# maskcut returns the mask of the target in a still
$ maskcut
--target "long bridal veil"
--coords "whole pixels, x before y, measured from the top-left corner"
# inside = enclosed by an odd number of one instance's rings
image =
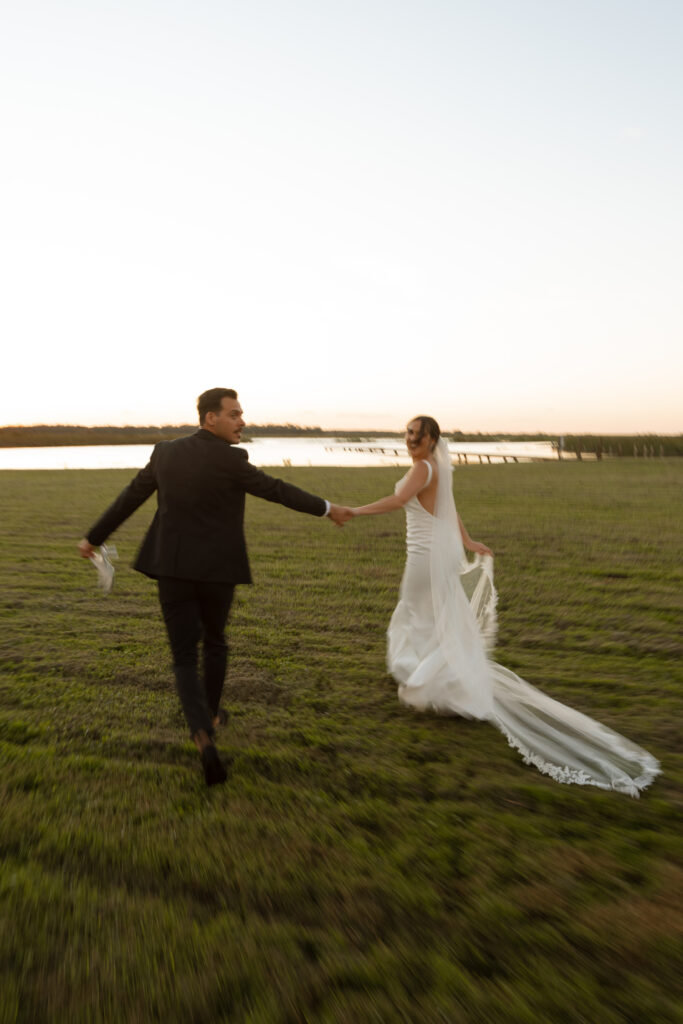
[[[430,574],[436,638],[440,649],[440,659],[446,663],[449,682],[439,688],[441,700],[431,705],[437,710],[451,711],[490,721],[505,735],[510,746],[519,751],[525,761],[559,782],[592,785],[636,796],[660,773],[659,762],[645,750],[587,716],[552,699],[490,658],[496,635],[496,596],[492,558],[478,556],[470,563],[465,556],[452,489],[452,465],[445,440],[439,440],[435,453],[439,474],[430,556]],[[457,690],[457,700],[451,705],[448,689]]]

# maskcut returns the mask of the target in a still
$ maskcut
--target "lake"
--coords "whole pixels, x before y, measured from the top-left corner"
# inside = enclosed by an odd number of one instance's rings
[[[411,463],[401,438],[373,438],[366,441],[347,440],[342,437],[267,437],[263,436],[242,445],[249,453],[250,462],[259,467],[306,466],[349,467],[374,466],[406,466]],[[69,469],[140,468],[147,464],[153,445],[103,445],[32,448],[0,448],[0,470],[19,469]],[[554,450],[548,442],[479,442],[449,443],[449,449],[454,460],[479,461],[479,457],[492,462],[503,462],[507,457],[521,460],[557,458]]]

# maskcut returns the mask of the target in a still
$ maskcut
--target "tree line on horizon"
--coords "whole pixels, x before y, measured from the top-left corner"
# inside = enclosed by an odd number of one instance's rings
[[[108,425],[90,427],[70,424],[52,425],[12,425],[0,427],[0,447],[40,447],[94,445],[154,444],[164,440],[170,440],[193,433],[198,429],[197,424],[135,426],[131,425],[118,426]],[[243,440],[248,440],[250,436],[336,436],[336,432],[324,431],[319,427],[306,427],[293,424],[266,424],[262,425],[246,425]]]
[[[75,425],[20,425],[0,427],[0,448],[146,444],[155,444],[163,440],[171,440],[194,432],[197,428],[196,424],[155,426],[101,426],[91,427]],[[578,435],[564,435],[561,442],[564,451],[580,455],[586,453],[609,457],[635,457],[683,456],[683,434],[675,435],[642,434],[634,435]],[[349,430],[344,431],[324,430],[318,426],[308,427],[292,424],[250,424],[245,427],[243,442],[257,436],[306,437],[327,437],[358,441],[382,437],[403,437],[402,432],[391,431]],[[560,441],[558,435],[543,433],[466,433],[459,430],[445,432],[446,437],[456,442],[543,441],[557,445]]]

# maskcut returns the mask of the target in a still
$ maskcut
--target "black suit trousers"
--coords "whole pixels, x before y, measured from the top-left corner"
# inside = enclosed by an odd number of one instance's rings
[[[172,652],[176,686],[191,736],[202,729],[211,737],[214,731],[213,720],[218,711],[227,668],[228,650],[225,630],[234,593],[234,585],[227,583],[196,581],[166,577],[158,577],[159,598]],[[199,673],[199,646],[201,642],[203,658],[202,677]]]

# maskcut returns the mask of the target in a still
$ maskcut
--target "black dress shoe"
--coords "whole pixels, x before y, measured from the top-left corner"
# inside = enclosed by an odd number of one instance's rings
[[[201,758],[206,784],[210,786],[223,783],[227,780],[227,773],[225,768],[219,757],[218,753],[214,745],[207,745],[201,753]]]

